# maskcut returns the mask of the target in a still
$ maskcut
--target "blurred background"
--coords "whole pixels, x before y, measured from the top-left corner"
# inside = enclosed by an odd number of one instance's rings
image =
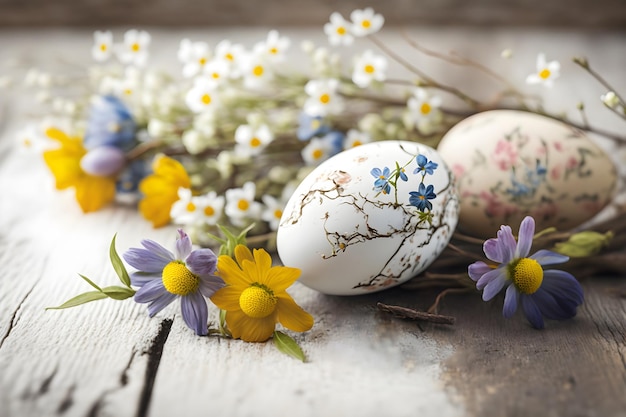
[[[329,0],[267,0],[261,1],[239,0],[24,0],[0,0],[0,28],[23,26],[47,27],[52,26],[94,26],[105,27],[133,25],[168,26],[172,27],[244,25],[257,26],[297,26],[320,25],[334,10],[346,15],[352,10],[369,6],[384,15],[388,25],[452,25],[543,26],[587,29],[626,30],[626,0],[442,0],[333,1]]]

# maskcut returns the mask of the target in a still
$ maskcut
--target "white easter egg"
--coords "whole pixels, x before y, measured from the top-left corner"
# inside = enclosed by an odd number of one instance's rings
[[[458,219],[458,199],[451,173],[435,149],[415,143],[403,141],[382,141],[359,146],[336,155],[318,166],[299,185],[286,205],[277,233],[277,250],[283,264],[301,269],[300,283],[324,293],[338,295],[356,295],[385,289],[402,283],[417,275],[430,265],[445,248],[455,229]],[[419,167],[417,160],[419,154],[423,168]]]
[[[501,225],[508,224],[516,231],[523,217],[530,215],[535,217],[537,232],[551,226],[561,230],[569,230],[590,219],[609,203],[614,193],[617,177],[615,166],[607,155],[581,131],[556,120],[532,113],[508,110],[495,110],[474,115],[458,123],[442,139],[438,147],[439,152],[455,175],[460,197],[461,211],[458,231],[478,237],[493,237]]]

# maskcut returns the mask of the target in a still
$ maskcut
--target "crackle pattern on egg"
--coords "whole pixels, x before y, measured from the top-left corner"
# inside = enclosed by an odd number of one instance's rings
[[[309,174],[297,188],[286,205],[277,234],[277,249],[281,260],[285,265],[300,268],[302,272],[300,282],[323,293],[339,295],[355,295],[380,290],[400,284],[422,272],[446,247],[458,222],[458,199],[451,173],[437,152],[431,148],[411,142],[387,141],[363,145],[341,153],[326,161]],[[394,170],[396,162],[408,179],[396,178],[396,186],[386,190],[372,173],[373,168]],[[431,186],[436,197],[430,199],[431,209],[422,211],[410,203],[410,192],[418,191],[421,181],[426,186]],[[439,166],[430,174],[415,172],[417,155],[422,155]],[[418,196],[412,203],[424,204],[423,198]],[[429,213],[430,222],[424,218]]]
[[[501,224],[509,224],[515,231],[524,217],[529,214],[535,218],[538,231],[552,226],[560,230],[567,230],[575,227],[590,219],[609,203],[614,193],[617,177],[615,166],[607,155],[582,132],[562,123],[543,116],[519,111],[497,110],[477,114],[460,122],[445,135],[438,147],[438,151],[451,168],[456,177],[461,203],[459,230],[470,235],[486,238],[494,236]]]

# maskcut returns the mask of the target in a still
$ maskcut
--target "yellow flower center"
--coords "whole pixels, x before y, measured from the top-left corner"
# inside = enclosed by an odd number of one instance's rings
[[[256,137],[252,137],[250,141],[250,146],[254,148],[255,148],[261,145],[261,141]]]
[[[432,109],[429,103],[423,103],[420,108],[421,113],[425,115],[430,113]]]
[[[352,147],[356,147],[362,145],[362,142],[358,140],[356,140],[352,143]]]
[[[128,88],[123,91],[125,95],[129,96],[133,94],[133,93],[132,89]]]
[[[213,72],[211,75],[213,79],[218,79],[220,78],[220,74],[217,72]]]
[[[211,206],[206,206],[204,209],[204,214],[209,217],[214,215],[215,213],[215,211],[213,207]]]
[[[227,60],[232,61],[234,60],[234,56],[230,53],[226,53],[228,54],[224,54],[226,55],[224,56]]]
[[[315,160],[320,159],[323,155],[323,151],[319,149],[315,149],[312,154],[313,159]]]
[[[365,66],[364,69],[365,72],[370,74],[374,73],[375,69],[373,65],[368,64],[368,65]]]
[[[371,22],[370,21],[366,19],[367,20],[363,20],[362,23],[361,22],[363,28],[369,28],[371,26]]]
[[[132,51],[134,52],[138,52],[140,49],[140,45],[137,43],[133,43],[131,47]]]
[[[274,210],[274,217],[278,219],[280,219],[282,217],[283,211],[279,209],[275,209],[277,210]]]
[[[210,95],[208,94],[204,94],[201,98],[201,100],[204,105],[208,105],[210,104],[212,100]]]
[[[196,207],[194,203],[193,202],[189,202],[186,207],[186,210],[189,212],[194,212],[196,209]]]
[[[278,49],[275,47],[271,47],[273,48],[270,48],[269,52],[272,54],[276,54],[278,53]]]
[[[322,94],[319,98],[320,102],[324,103],[322,104],[327,104],[330,100],[330,98],[329,94]]]
[[[509,268],[509,275],[512,279],[514,284],[519,291],[524,294],[532,294],[540,288],[543,280],[543,270],[540,264],[535,260],[527,258],[523,258],[512,264]]]
[[[199,59],[199,63],[202,67],[203,66],[205,65],[207,61],[206,58],[203,57]]]
[[[543,70],[539,72],[539,77],[545,80],[549,78],[551,74],[550,70],[546,69],[543,69]]]
[[[258,65],[253,68],[253,74],[258,77],[262,76],[264,72],[264,70],[263,66],[259,65]]]
[[[166,265],[163,270],[162,277],[163,285],[168,292],[178,295],[185,296],[198,290],[199,284],[199,278],[188,269],[185,264],[180,261],[173,261]]]
[[[238,208],[242,211],[246,211],[249,207],[249,205],[250,205],[248,201],[244,199],[240,199],[237,204]]]
[[[346,28],[342,26],[338,26],[336,30],[337,34],[341,35],[345,35],[346,33]]]
[[[102,52],[106,52],[108,48],[107,44],[102,43],[101,45],[100,43],[100,49]]]
[[[259,284],[254,284],[242,292],[239,299],[239,304],[242,311],[248,316],[252,318],[263,318],[268,316],[274,312],[277,303],[277,299],[274,295],[272,290]]]

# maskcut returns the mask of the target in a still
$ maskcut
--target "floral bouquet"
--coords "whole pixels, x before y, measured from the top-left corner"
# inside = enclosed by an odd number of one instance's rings
[[[308,73],[285,72],[285,64],[289,59],[290,39],[274,29],[250,48],[225,39],[213,46],[198,40],[182,39],[177,52],[181,73],[169,74],[148,65],[151,36],[143,30],[128,30],[118,44],[111,32],[95,32],[92,56],[97,63],[77,82],[34,69],[26,74],[25,85],[40,88],[39,96],[55,119],[28,136],[28,143],[47,141],[43,156],[60,190],[73,189],[78,205],[86,213],[131,200],[144,218],[156,227],[173,224],[181,227],[175,253],[148,239],[122,256],[137,272],[128,274],[112,243],[111,260],[124,286],[102,288],[83,276],[94,289],[59,307],[68,307],[103,298],[128,299],[147,304],[151,316],[179,298],[184,322],[199,335],[213,334],[261,342],[273,336],[285,350],[298,351],[288,336],[274,329],[277,322],[294,331],[307,331],[314,322],[284,290],[300,276],[297,268],[271,265],[271,255],[287,202],[300,182],[325,161],[342,152],[372,142],[403,140],[436,148],[447,133],[473,115],[504,109],[539,116],[578,132],[590,132],[623,147],[625,136],[597,128],[588,122],[581,103],[582,123],[545,111],[538,97],[524,95],[504,76],[462,55],[435,52],[406,37],[415,52],[470,69],[505,86],[489,103],[477,100],[456,86],[447,85],[420,69],[410,57],[398,55],[377,37],[385,18],[369,8],[352,12],[349,20],[334,12],[323,28],[331,47],[304,42],[300,45],[309,60]],[[428,268],[403,286],[407,289],[437,287],[443,290],[428,313],[407,311],[395,306],[380,306],[404,317],[416,316],[441,322],[436,310],[445,292],[472,289],[475,284],[487,301],[506,288],[503,315],[509,318],[520,304],[533,327],[542,328],[543,318],[558,319],[573,317],[583,300],[582,289],[570,272],[576,270],[580,278],[604,272],[623,272],[623,205],[614,200],[602,219],[564,230],[543,221],[531,210],[521,209],[521,197],[535,195],[535,189],[554,172],[538,157],[528,174],[503,158],[515,159],[519,152],[509,139],[493,153],[511,174],[511,186],[501,185],[515,204],[504,216],[521,227],[516,238],[510,226],[485,230],[486,237],[454,230],[444,251]],[[428,224],[435,194],[433,186],[423,182],[438,166],[422,154],[414,155],[422,180],[410,194],[411,204]],[[626,101],[585,59],[575,57],[574,62],[604,89],[597,94],[607,110],[626,120]],[[378,193],[397,192],[397,182],[406,180],[404,165],[372,168],[372,191]],[[540,53],[525,82],[549,87],[559,80],[561,65]],[[371,46],[354,57],[347,69],[340,55],[342,46],[369,41]],[[207,329],[207,297],[221,310],[218,329]],[[502,207],[494,188],[480,191],[489,195],[491,205],[485,216],[494,217]],[[563,172],[582,172],[588,162],[584,156],[562,167]],[[408,79],[391,79],[386,76],[392,63],[408,70]],[[544,270],[545,266],[570,260],[566,271]],[[460,188],[462,173],[450,164]],[[444,98],[452,98],[457,107],[445,107]],[[191,239],[204,249],[192,250]],[[502,58],[510,58],[513,52],[505,50]],[[532,243],[539,250],[529,256]],[[218,256],[210,250],[219,244]],[[463,205],[464,190],[458,190]]]

